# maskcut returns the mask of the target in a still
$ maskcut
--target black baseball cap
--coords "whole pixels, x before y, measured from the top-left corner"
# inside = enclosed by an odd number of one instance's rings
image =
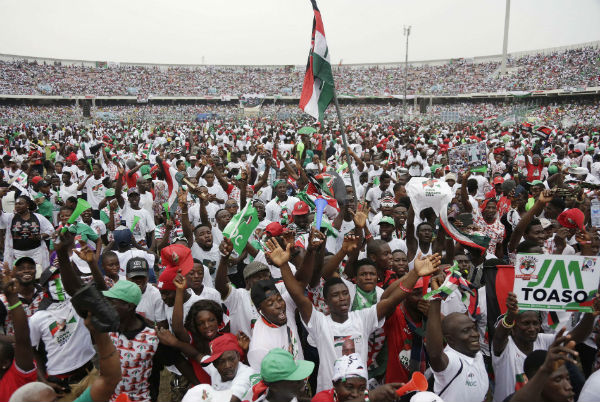
[[[271,296],[276,294],[280,294],[278,290],[275,285],[275,281],[271,279],[267,280],[261,280],[254,283],[251,289],[250,293],[252,301],[257,309],[259,309],[262,302]]]
[[[130,259],[127,263],[126,268],[126,278],[128,279],[139,276],[143,276],[148,277],[149,273],[149,269],[148,262],[144,258],[140,257],[135,257]]]

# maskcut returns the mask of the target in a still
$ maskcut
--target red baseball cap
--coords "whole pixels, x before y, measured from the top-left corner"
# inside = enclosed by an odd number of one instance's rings
[[[192,270],[193,266],[193,258],[191,253],[191,249],[181,244],[174,244],[161,249],[161,259],[167,270],[172,270],[177,272],[179,269],[184,276]]]
[[[572,229],[578,228],[584,230],[584,215],[582,211],[576,208],[572,208],[564,211],[558,216],[557,221],[564,227]]]
[[[500,184],[504,183],[504,179],[501,177],[499,176],[494,178],[493,183],[494,185],[499,184]]]
[[[283,232],[283,226],[278,222],[272,222],[266,226],[265,231],[269,236],[273,237],[280,236]]]
[[[31,180],[31,181],[33,184],[37,184],[44,179],[40,176],[34,176]]]
[[[202,364],[206,365],[211,363],[218,359],[224,352],[231,351],[237,351],[241,356],[242,351],[238,343],[237,337],[233,334],[229,333],[226,333],[212,340],[209,345],[210,346],[211,354],[209,357],[202,360]]]
[[[158,279],[157,288],[160,290],[176,290],[176,286],[174,285],[173,281],[177,274],[177,270],[173,269],[167,269],[162,272]]]
[[[307,204],[303,201],[298,201],[294,206],[293,210],[292,215],[296,216],[297,215],[305,215],[309,213],[309,208]]]

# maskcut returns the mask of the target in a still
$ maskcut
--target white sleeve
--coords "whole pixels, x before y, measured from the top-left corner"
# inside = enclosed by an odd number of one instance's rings
[[[204,266],[204,270],[203,285],[209,288],[214,288],[214,283],[209,270],[206,266],[202,265]]]
[[[31,345],[35,348],[37,348],[41,339],[41,332],[38,323],[40,314],[34,313],[34,314],[29,320],[30,335],[30,339]]]
[[[145,212],[146,220],[147,231],[153,231],[155,230],[155,226],[154,219],[150,213],[146,210],[142,210]]]

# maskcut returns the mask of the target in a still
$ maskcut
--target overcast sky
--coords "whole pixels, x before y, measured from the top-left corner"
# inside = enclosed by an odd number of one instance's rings
[[[309,0],[101,0],[0,0],[0,53],[75,59],[130,62],[216,64],[305,64],[309,46],[312,23],[312,9]],[[344,63],[404,61],[403,25],[412,25],[409,47],[409,60],[418,60],[485,55],[501,53],[505,10],[505,0],[319,0],[318,4],[322,14],[332,62],[337,64],[342,59]],[[600,40],[600,0],[512,0],[508,51],[516,51],[544,48]]]

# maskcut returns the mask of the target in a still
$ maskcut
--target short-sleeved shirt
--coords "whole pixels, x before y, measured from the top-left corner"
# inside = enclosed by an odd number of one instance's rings
[[[506,346],[500,356],[496,356],[492,351],[492,361],[494,372],[504,374],[501,376],[496,376],[494,395],[494,402],[501,402],[509,395],[516,391],[517,379],[521,380],[524,370],[523,366],[526,356],[516,345],[512,339],[512,336],[509,336]],[[533,350],[548,350],[554,339],[554,334],[539,334],[533,345]]]
[[[368,360],[368,338],[373,331],[383,326],[385,319],[378,320],[376,305],[365,309],[349,312],[347,320],[341,324],[332,320],[331,316],[327,316],[313,308],[309,323],[304,323],[319,353],[320,361],[317,383],[317,392],[331,388],[335,360],[343,355],[343,349],[352,346],[365,362]]]
[[[439,395],[442,390],[446,388],[444,392],[440,395],[444,400],[451,401],[480,402],[484,400],[489,387],[489,380],[482,355],[480,351],[473,358],[460,353],[448,346],[443,351],[448,356],[448,366],[441,372],[434,372],[434,392]]]
[[[13,393],[22,386],[28,383],[37,381],[37,370],[35,367],[29,371],[23,371],[17,366],[15,361],[13,361],[12,365],[5,373],[0,380],[0,401],[8,401]]]
[[[498,216],[493,223],[489,224],[484,220],[478,208],[472,212],[474,212],[474,224],[478,226],[482,234],[490,238],[490,242],[488,248],[492,253],[496,254],[497,245],[503,246],[502,245],[505,233],[505,227],[501,222]]]

